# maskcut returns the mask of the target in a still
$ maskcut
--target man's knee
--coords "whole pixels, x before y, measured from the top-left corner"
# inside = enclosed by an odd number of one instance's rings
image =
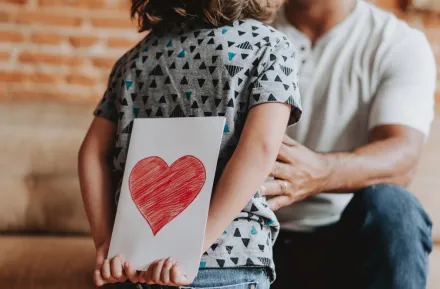
[[[395,185],[383,184],[369,187],[355,193],[355,196],[352,201],[355,205],[356,209],[363,211],[365,217],[363,221],[366,229],[374,233],[378,233],[381,240],[390,243],[399,242],[402,249],[406,246],[408,250],[418,247],[416,244],[422,244],[424,250],[430,252],[432,247],[431,240],[431,234],[432,222],[420,203],[415,196],[404,188]]]

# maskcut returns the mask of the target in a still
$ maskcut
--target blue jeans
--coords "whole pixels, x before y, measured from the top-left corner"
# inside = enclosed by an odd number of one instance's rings
[[[312,233],[287,232],[282,231],[274,247],[274,258],[276,266],[277,279],[271,288],[278,289],[294,288],[299,289],[328,289],[332,288],[349,289],[426,289],[428,266],[428,256],[432,248],[431,228],[432,224],[430,219],[414,195],[403,188],[392,185],[376,185],[357,192],[343,213],[341,219],[337,224],[321,228]]]
[[[270,289],[270,282],[265,268],[258,268],[254,267],[252,268],[206,268],[200,269],[199,273],[191,286],[183,286],[178,288],[185,289],[190,289],[194,288],[205,289]],[[116,289],[170,289],[176,287],[171,287],[156,285],[122,283],[116,285]]]

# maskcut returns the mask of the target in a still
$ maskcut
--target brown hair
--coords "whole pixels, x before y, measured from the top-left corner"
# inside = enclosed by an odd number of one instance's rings
[[[150,30],[155,26],[161,23],[180,23],[190,19],[199,19],[215,26],[221,26],[229,24],[237,20],[248,18],[256,19],[262,22],[268,22],[272,20],[279,7],[283,4],[284,0],[132,0],[131,13],[132,18],[138,18],[139,26],[140,31]]]

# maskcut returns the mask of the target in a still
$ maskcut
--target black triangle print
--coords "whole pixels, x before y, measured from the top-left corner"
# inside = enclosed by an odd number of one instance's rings
[[[123,120],[122,119],[124,115],[124,112],[120,111],[122,112],[119,112],[119,120]]]
[[[250,54],[241,54],[242,59],[245,60],[249,55]]]
[[[239,259],[235,257],[231,258],[230,258],[232,262],[236,265],[238,264],[238,261]]]
[[[180,40],[182,44],[186,41],[188,37],[184,36],[183,35],[180,39]]]
[[[149,87],[152,88],[156,88],[157,86],[156,82],[157,81],[153,80],[150,85]]]
[[[215,102],[217,108],[222,101],[222,99],[217,99],[216,97]]]
[[[213,74],[217,67],[218,66],[211,66],[210,65],[209,70],[212,76],[212,74]]]
[[[244,74],[249,77],[250,77],[250,70],[248,69]]]
[[[243,70],[243,67],[236,66],[232,65],[225,65],[226,68],[230,76],[234,77],[236,74]]]
[[[164,84],[171,84],[170,78],[168,75],[164,82]]]
[[[286,91],[290,88],[290,86],[285,84],[283,84],[284,87]]]
[[[245,32],[238,30],[238,35],[241,36],[245,34],[247,32]]]
[[[274,54],[270,54],[270,61],[275,61],[277,58]]]
[[[158,52],[157,54],[156,52],[156,58],[157,60],[164,54],[162,52]]]
[[[161,108],[158,108],[158,109],[155,116],[163,116],[163,113]]]
[[[196,115],[192,114],[190,114],[189,117],[196,117]]]
[[[270,42],[270,38],[267,36],[262,39],[266,41],[266,42]]]
[[[259,101],[260,97],[260,94],[254,94],[253,97],[255,100],[255,101]]]
[[[249,258],[248,258],[246,262],[246,266],[254,266],[255,265],[253,261]]]
[[[143,103],[146,104],[149,98],[149,96],[147,95],[145,95],[141,98],[143,99]]]
[[[122,78],[121,80],[121,87],[124,87],[125,86],[125,82]]]
[[[223,50],[223,47],[221,43],[220,46],[219,44],[216,48],[216,51]]]
[[[220,113],[219,111],[218,116],[225,116],[225,113]]]
[[[205,103],[209,97],[210,96],[203,95],[201,96],[203,104],[205,104]]]
[[[137,68],[136,73],[137,78],[139,78],[140,74],[141,76],[142,70],[138,70]]]
[[[236,237],[241,237],[241,234],[238,228],[236,228],[236,229],[233,236]]]
[[[259,48],[261,48],[261,43],[259,42],[254,45],[257,46]]]
[[[212,56],[212,63],[214,64],[218,58],[218,56]]]
[[[210,30],[212,31],[206,36],[213,37],[215,36],[215,34],[214,30]]]
[[[232,98],[231,98],[228,103],[227,106],[228,107],[234,108],[234,102]]]
[[[197,38],[200,34],[202,32],[198,31],[195,31],[194,33],[194,37]]]
[[[239,93],[238,91],[234,91],[235,99],[238,97]]]
[[[136,63],[137,62],[133,62],[130,68],[132,69],[136,69],[137,68]]]
[[[176,69],[176,66],[174,61],[169,68],[170,69]]]
[[[258,67],[259,66],[259,62],[260,62],[258,58],[256,59],[252,62],[252,64],[253,66]]]
[[[213,38],[211,38],[208,42],[207,44],[211,44],[209,45],[215,44],[215,42]]]
[[[196,46],[190,46],[190,51],[191,53],[195,51],[194,50],[196,49]]]
[[[253,31],[258,30],[258,27],[254,26],[252,26],[252,29]]]
[[[198,60],[201,59],[200,53],[198,53],[194,56],[194,60]]]
[[[203,61],[199,68],[200,69],[206,69],[207,68],[204,62]]]
[[[282,57],[284,60],[284,62],[286,62],[288,58],[286,56],[282,56]]]
[[[267,70],[275,70],[274,66],[272,66],[274,65],[270,66]]]
[[[250,210],[251,212],[255,212],[259,210],[258,209],[253,203]]]
[[[233,246],[226,246],[226,251],[227,249],[228,254],[232,254],[231,253],[233,249]]]
[[[230,90],[229,82],[226,82],[224,86],[223,90]]]
[[[243,238],[241,239],[242,241],[246,248],[247,247],[248,247],[250,240],[249,238]]]
[[[236,43],[234,42],[228,41],[228,47],[230,47]]]
[[[215,251],[218,246],[218,245],[219,244],[216,243],[212,244],[213,245],[209,248],[213,251]]]
[[[205,83],[205,79],[198,79],[198,81],[200,88],[203,87],[204,83]]]
[[[277,101],[277,99],[272,95],[274,94],[270,94],[269,99],[268,97],[268,101]]]
[[[177,102],[176,101],[178,97],[178,95],[176,94],[171,94],[171,95],[173,102]]]
[[[122,131],[122,133],[126,133],[130,134],[132,131],[133,125],[133,121],[131,121]]]
[[[184,66],[182,68],[183,70],[187,70],[191,67],[189,67],[189,63],[187,61]]]
[[[225,260],[221,259],[216,259],[217,262],[220,268],[223,268],[225,263]]]
[[[237,47],[241,49],[248,50],[253,50],[252,45],[247,41],[246,41],[242,43],[237,45],[236,47]]]
[[[208,252],[205,252],[204,251],[203,256],[208,256],[209,255]]]
[[[165,96],[162,96],[159,101],[159,103],[166,103],[166,101]]]
[[[142,58],[142,62],[145,63],[145,62],[148,58],[148,56],[143,56]]]
[[[198,103],[195,101],[194,101],[191,107],[191,108],[195,109],[199,108]]]
[[[150,73],[150,75],[157,76],[162,76],[164,75],[160,65],[156,65],[156,66]]]
[[[184,76],[181,81],[180,83],[181,85],[185,85],[189,83],[188,82],[185,76]]]
[[[158,46],[158,40],[155,40],[152,45],[153,46]]]
[[[239,78],[238,79],[238,85],[240,86],[243,81],[243,79]]]
[[[131,93],[131,98],[133,102],[134,102],[137,97],[137,94],[135,93]]]
[[[175,51],[171,50],[167,52],[169,58],[174,52]]]
[[[180,106],[181,105],[177,105],[171,114],[170,117],[174,117],[175,118],[180,117],[184,117],[185,115],[183,111]]]
[[[260,35],[257,33],[252,33],[253,37],[256,37]]]
[[[258,245],[259,249],[263,252],[264,252],[265,245]]]
[[[286,76],[289,76],[293,71],[293,69],[285,66],[280,65],[280,67],[283,72]]]
[[[216,87],[217,87],[219,80],[217,79],[213,79],[213,86]]]
[[[150,109],[146,109],[145,112],[148,117],[150,117],[152,112],[152,110]]]
[[[138,85],[139,90],[143,90],[142,89],[144,85],[144,83],[143,82],[139,82]]]
[[[258,258],[263,265],[269,267],[270,267],[271,263],[271,259],[262,257],[258,257]]]
[[[280,78],[278,74],[275,79],[275,82],[282,82],[281,78]]]
[[[204,39],[198,39],[197,41],[199,46],[200,45],[203,43]]]
[[[245,23],[243,20],[239,20],[239,25],[241,25]]]
[[[212,116],[212,112],[204,112],[204,116]]]
[[[132,56],[130,60],[131,61],[132,61],[138,58],[139,56],[139,52],[138,52]],[[125,74],[125,71],[124,72]]]
[[[239,102],[240,110],[241,110],[245,109],[246,105],[246,103],[244,102]]]
[[[268,78],[266,74],[264,74],[261,78],[262,81],[268,81]]]

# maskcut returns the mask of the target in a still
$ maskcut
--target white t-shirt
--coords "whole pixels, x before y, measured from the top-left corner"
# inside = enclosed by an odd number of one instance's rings
[[[361,0],[351,15],[319,39],[312,48],[309,38],[288,22],[282,10],[273,26],[285,34],[297,46],[297,52],[300,92],[302,97],[303,115],[299,123],[288,129],[288,134],[293,138],[307,147],[318,152],[329,152],[348,151],[367,143],[369,130],[379,125],[396,124],[412,127],[428,135],[434,114],[434,95],[436,79],[436,65],[432,51],[426,38],[422,32],[412,28],[391,14]],[[283,229],[294,230],[308,230],[338,221],[342,212],[352,197],[352,194],[320,194],[280,210],[277,214]]]

